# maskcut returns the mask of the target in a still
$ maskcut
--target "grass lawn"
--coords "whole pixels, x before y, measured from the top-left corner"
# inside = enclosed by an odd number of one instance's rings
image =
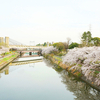
[[[53,56],[53,58],[55,58],[57,60],[62,61],[62,58],[58,56]]]
[[[17,53],[13,54],[12,52],[12,55],[6,57],[1,60],[0,59],[0,64],[6,63],[10,61],[8,60],[12,60],[10,59],[17,57],[18,54]]]

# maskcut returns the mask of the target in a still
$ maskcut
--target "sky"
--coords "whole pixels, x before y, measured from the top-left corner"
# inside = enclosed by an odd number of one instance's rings
[[[76,42],[80,43],[81,38],[82,34],[86,31],[91,31],[92,35],[92,37],[100,37],[100,0],[0,0],[0,37],[9,37],[14,40],[15,40],[24,44],[31,44],[35,45],[39,43],[50,42],[66,42],[68,37],[69,38],[70,38],[72,42]]]

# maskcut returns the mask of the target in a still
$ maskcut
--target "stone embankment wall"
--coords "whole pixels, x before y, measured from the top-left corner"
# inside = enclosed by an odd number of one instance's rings
[[[76,77],[90,85],[92,87],[99,91],[100,91],[100,86],[97,86],[94,81],[91,81],[87,79],[86,78],[80,71],[76,70],[68,70],[72,67],[70,66],[68,66],[62,62],[62,61],[57,59],[53,56],[50,56],[49,54],[44,56],[45,58],[50,60],[52,63],[57,65],[64,69],[75,76]]]
[[[0,69],[2,69],[3,68],[14,60],[19,56],[19,53],[13,53],[5,57],[0,60]]]

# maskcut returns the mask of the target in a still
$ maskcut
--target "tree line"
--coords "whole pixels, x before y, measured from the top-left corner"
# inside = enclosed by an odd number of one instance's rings
[[[81,37],[81,43],[80,44],[75,42],[69,43],[70,41],[70,39],[67,39],[67,42],[62,42],[54,43],[53,46],[55,47],[60,51],[65,51],[67,49],[71,49],[75,47],[81,47],[88,46],[86,47],[93,46],[100,46],[100,38],[98,37],[92,37],[92,35],[90,31],[86,31],[88,32],[84,32]]]
[[[100,38],[98,37],[92,37],[92,35],[90,31],[86,32],[85,31],[82,35],[82,38],[81,36],[83,46],[100,46]]]
[[[100,38],[98,37],[92,37],[92,35],[90,31],[86,31],[88,32],[84,32],[81,37],[81,43],[80,44],[76,42],[74,42],[70,43],[70,40],[72,39],[68,38],[67,37],[67,42],[61,42],[53,43],[49,43],[49,46],[54,46],[55,47],[60,51],[66,51],[66,49],[71,49],[75,47],[81,47],[88,46],[86,47],[93,46],[100,46]],[[37,44],[37,46],[47,46],[47,43],[45,42],[42,44]]]
[[[44,44],[40,44],[40,43],[35,46],[47,46],[48,44],[47,42],[42,43]],[[52,44],[54,43],[49,43],[49,47],[50,46],[54,45]]]

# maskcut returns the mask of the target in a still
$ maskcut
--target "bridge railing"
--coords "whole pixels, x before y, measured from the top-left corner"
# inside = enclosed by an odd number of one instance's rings
[[[36,48],[34,49],[38,48],[42,49],[40,48],[47,48],[43,46],[34,46],[22,45],[9,45],[9,48]]]

